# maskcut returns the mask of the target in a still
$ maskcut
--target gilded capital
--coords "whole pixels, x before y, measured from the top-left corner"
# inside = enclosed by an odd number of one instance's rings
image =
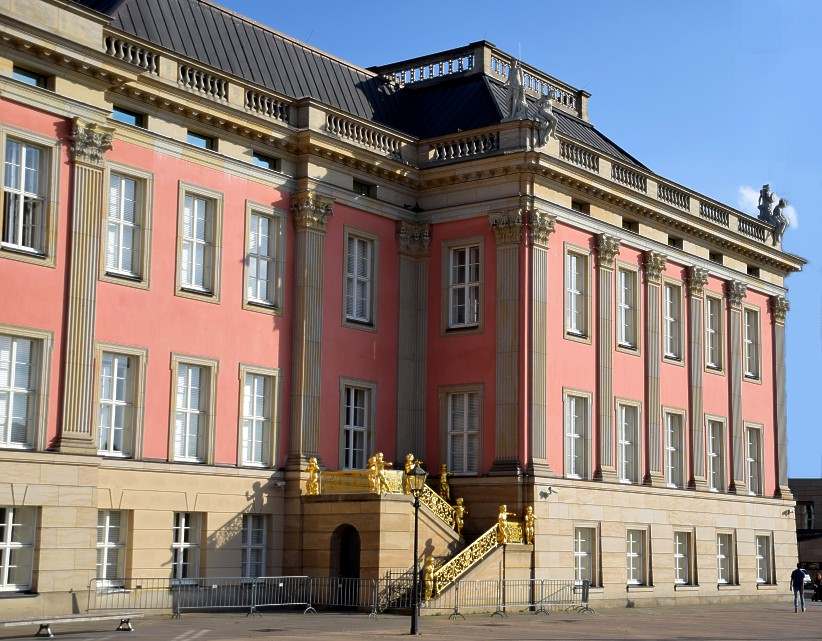
[[[602,268],[613,269],[615,259],[619,252],[619,248],[620,242],[618,238],[603,233],[596,236],[596,249],[598,266]]]
[[[73,122],[69,149],[73,161],[94,165],[102,165],[105,153],[112,148],[113,128],[104,127],[94,123],[75,118]]]
[[[427,254],[430,246],[431,236],[429,223],[414,223],[400,220],[397,224],[397,235],[401,253],[414,256],[422,256]]]
[[[688,269],[687,285],[690,296],[698,298],[702,297],[704,292],[704,287],[707,283],[709,273],[707,269],[697,266],[693,266]]]
[[[726,284],[726,295],[732,308],[737,308],[741,307],[743,301],[746,296],[747,289],[747,285],[740,281],[731,281]]]
[[[784,325],[785,323],[787,313],[790,308],[789,300],[784,296],[775,296],[770,299],[772,315],[776,323]]]
[[[324,231],[328,218],[332,213],[333,200],[319,195],[315,191],[303,190],[293,194],[291,198],[291,210],[295,227],[299,229],[308,229],[320,231]]]
[[[531,243],[540,246],[547,247],[550,235],[554,232],[556,217],[538,209],[533,209],[529,211],[528,220],[528,225]]]
[[[659,284],[666,265],[666,257],[660,253],[652,251],[647,251],[644,256],[644,264],[646,279],[650,282]]]
[[[489,223],[495,235],[497,244],[502,245],[518,244],[522,241],[524,221],[522,213],[519,209],[515,209],[505,212],[493,213],[489,215]]]

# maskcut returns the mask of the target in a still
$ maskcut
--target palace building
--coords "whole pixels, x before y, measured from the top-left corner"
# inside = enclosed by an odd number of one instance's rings
[[[440,595],[460,576],[530,577],[590,581],[592,601],[613,605],[775,598],[797,560],[796,526],[787,476],[785,377],[786,277],[805,263],[782,249],[781,207],[763,187],[762,216],[755,218],[659,175],[597,129],[588,116],[591,96],[483,41],[416,59],[361,68],[205,0],[9,0],[0,4],[0,184],[0,617],[75,610],[96,585],[118,586],[131,577],[245,577],[272,575],[377,577],[412,566],[413,508],[400,479],[407,452],[424,461],[435,489],[441,463],[450,471],[450,501],[428,491],[421,509],[421,551],[437,560]],[[533,505],[535,539],[475,552],[496,524],[500,503],[516,525]],[[384,452],[388,492],[371,492],[366,469],[373,453]],[[310,457],[319,461],[319,493],[310,492]],[[458,573],[448,562],[466,549],[472,562]],[[457,496],[467,510],[461,534],[455,528]]]

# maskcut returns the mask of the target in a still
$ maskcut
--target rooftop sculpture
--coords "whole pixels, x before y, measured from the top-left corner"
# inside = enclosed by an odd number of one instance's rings
[[[781,240],[788,225],[788,221],[785,211],[788,205],[788,201],[781,197],[774,208],[774,203],[777,199],[776,195],[772,191],[769,184],[764,184],[760,192],[758,206],[759,212],[758,219],[772,226],[773,245],[777,245]]]

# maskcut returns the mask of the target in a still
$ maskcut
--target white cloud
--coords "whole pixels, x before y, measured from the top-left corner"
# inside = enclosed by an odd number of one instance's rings
[[[754,188],[748,185],[743,185],[738,188],[738,205],[741,210],[754,216],[758,216],[759,189]],[[791,228],[796,229],[799,227],[798,213],[794,207],[789,204],[783,211]],[[779,201],[780,196],[774,192],[775,203]]]

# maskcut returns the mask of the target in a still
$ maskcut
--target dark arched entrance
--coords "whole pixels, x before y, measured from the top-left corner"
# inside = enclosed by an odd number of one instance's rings
[[[345,578],[360,578],[360,537],[356,528],[349,524],[344,524],[337,527],[331,536],[331,562],[330,573],[332,577]]]

